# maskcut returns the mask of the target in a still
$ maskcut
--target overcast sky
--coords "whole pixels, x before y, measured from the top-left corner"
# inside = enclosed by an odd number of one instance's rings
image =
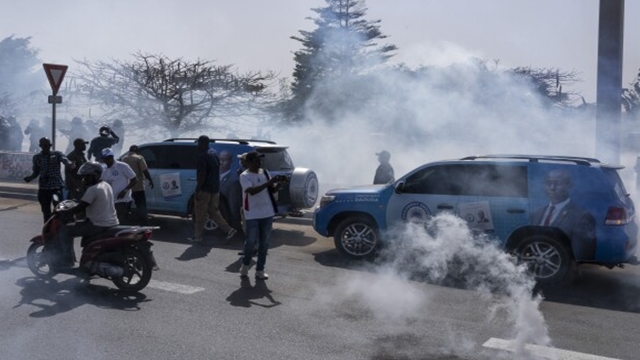
[[[314,29],[313,22],[305,18],[316,15],[309,8],[324,6],[324,0],[249,0],[231,1],[209,0],[135,0],[127,1],[101,0],[29,1],[3,0],[0,9],[0,39],[9,36],[32,37],[32,45],[40,50],[40,59],[45,62],[73,65],[72,59],[104,60],[110,58],[125,59],[133,52],[162,53],[173,58],[216,60],[220,64],[235,64],[240,71],[272,69],[290,78],[293,67],[293,52],[300,48],[300,43],[289,38],[302,29]],[[413,65],[444,65],[473,56],[488,59],[499,59],[502,66],[558,67],[565,70],[577,70],[584,82],[573,87],[591,101],[595,101],[598,16],[599,0],[399,0],[368,0],[368,20],[380,19],[382,32],[389,36],[388,42],[399,46],[399,51],[394,60]],[[632,81],[640,67],[640,1],[626,1],[626,9],[623,87]]]

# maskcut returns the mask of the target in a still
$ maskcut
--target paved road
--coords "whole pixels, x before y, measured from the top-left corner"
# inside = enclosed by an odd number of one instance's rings
[[[370,263],[347,261],[335,252],[331,240],[316,236],[306,219],[291,219],[276,222],[267,268],[272,278],[265,282],[238,278],[240,240],[226,244],[220,239],[211,238],[207,246],[194,246],[184,241],[184,235],[190,232],[190,221],[168,217],[158,217],[153,221],[163,228],[154,234],[154,250],[161,267],[148,288],[135,295],[122,294],[105,280],[93,280],[91,285],[81,285],[73,278],[61,275],[49,282],[36,279],[25,266],[23,257],[30,237],[37,232],[41,219],[37,203],[20,199],[0,198],[0,278],[2,314],[0,318],[0,359],[285,359],[517,359],[526,357],[498,349],[510,346],[518,328],[535,329],[537,324],[547,327],[557,359],[638,359],[637,330],[640,325],[640,273],[636,267],[622,270],[588,269],[576,283],[564,288],[544,290],[545,299],[539,308],[526,297],[517,299],[405,279],[387,267],[375,267]],[[530,351],[541,354],[546,348],[529,347]]]

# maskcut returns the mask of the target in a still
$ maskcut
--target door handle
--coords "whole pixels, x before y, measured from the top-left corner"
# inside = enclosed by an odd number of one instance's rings
[[[447,204],[441,204],[437,205],[438,210],[439,209],[450,210],[454,208],[454,206]]]
[[[507,209],[507,213],[512,214],[520,214],[525,213],[525,210],[523,209]]]

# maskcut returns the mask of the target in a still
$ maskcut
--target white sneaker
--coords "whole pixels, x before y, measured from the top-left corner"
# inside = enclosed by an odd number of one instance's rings
[[[258,279],[263,280],[267,280],[269,277],[269,275],[263,271],[256,271],[255,277]]]
[[[198,243],[202,243],[203,242],[203,238],[191,237],[190,237],[186,239],[190,242]]]
[[[240,276],[243,277],[248,277],[249,265],[242,264],[240,270]]]

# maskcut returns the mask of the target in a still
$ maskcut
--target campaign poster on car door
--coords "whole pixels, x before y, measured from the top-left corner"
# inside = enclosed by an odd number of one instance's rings
[[[171,173],[163,174],[159,176],[161,184],[162,194],[165,199],[179,197],[183,194],[180,185],[180,173],[176,172],[177,173]]]
[[[470,229],[485,232],[490,232],[494,230],[494,225],[490,210],[489,201],[479,201],[481,202],[464,203],[459,205],[459,213],[462,218],[466,220]]]

